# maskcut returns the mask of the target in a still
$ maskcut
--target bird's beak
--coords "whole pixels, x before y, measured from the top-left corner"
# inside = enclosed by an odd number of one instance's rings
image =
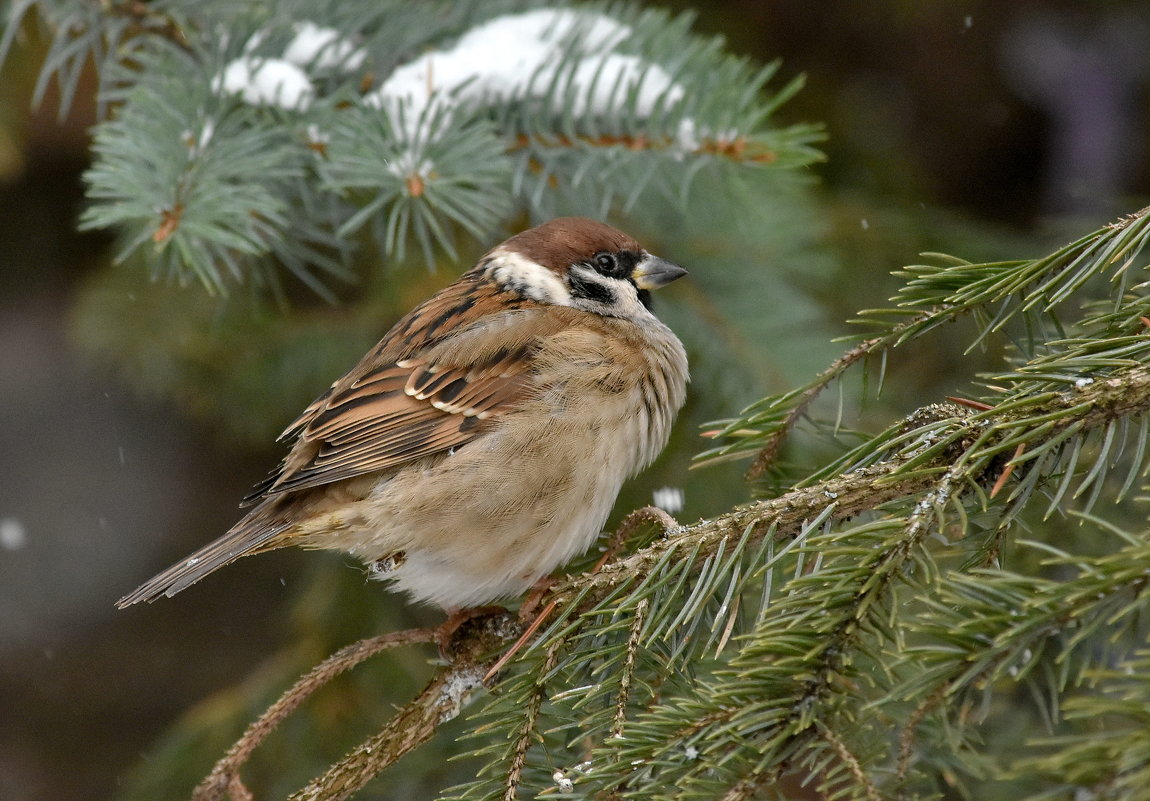
[[[644,258],[636,265],[631,274],[631,278],[640,289],[649,290],[658,289],[687,274],[687,270],[680,266],[661,258],[646,254]]]

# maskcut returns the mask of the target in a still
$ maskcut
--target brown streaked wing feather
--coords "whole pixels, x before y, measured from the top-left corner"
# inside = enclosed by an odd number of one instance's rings
[[[468,421],[472,418],[486,419],[500,415],[513,406],[529,389],[529,377],[524,371],[514,375],[488,377],[487,371],[476,367],[443,369],[454,380],[475,381],[487,388],[479,404],[462,408],[440,403],[434,391],[421,399],[408,394],[405,390],[412,368],[405,369],[388,382],[375,382],[373,394],[364,395],[357,386],[332,393],[322,405],[315,408],[311,420],[302,426],[295,445],[273,480],[262,490],[262,494],[272,494],[330,483],[370,472],[384,470],[466,444],[483,430]]]
[[[247,502],[384,470],[459,447],[477,437],[491,421],[517,406],[531,390],[531,355],[538,338],[566,326],[569,322],[547,322],[536,304],[492,292],[485,280],[473,271],[402,319],[362,361],[312,404],[284,433],[297,439],[282,464],[248,496]]]

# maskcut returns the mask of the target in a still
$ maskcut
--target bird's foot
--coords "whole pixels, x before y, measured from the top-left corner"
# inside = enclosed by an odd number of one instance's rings
[[[505,615],[509,612],[502,606],[481,606],[459,609],[450,611],[448,619],[435,629],[435,636],[441,658],[448,662],[452,662],[452,643],[461,631],[475,624],[475,621],[497,615]]]

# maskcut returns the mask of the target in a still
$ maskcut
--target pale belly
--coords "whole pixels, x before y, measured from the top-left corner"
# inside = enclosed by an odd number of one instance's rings
[[[307,546],[345,550],[376,569],[373,573],[418,600],[451,609],[477,605],[519,594],[591,545],[602,530],[624,480],[639,467],[639,453],[618,446],[618,423],[610,427],[617,436],[605,436],[601,416],[553,415],[546,425],[521,425],[518,420],[419,469],[407,470],[380,480],[365,499],[342,513],[338,529],[317,520],[305,542]]]

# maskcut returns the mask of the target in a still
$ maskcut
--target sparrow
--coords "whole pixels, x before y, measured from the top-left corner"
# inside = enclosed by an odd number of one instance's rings
[[[689,368],[682,343],[650,310],[650,292],[687,274],[684,268],[649,253],[629,236],[597,220],[571,217],[555,219],[511,237],[485,254],[472,269],[402,318],[360,362],[304,410],[279,438],[293,441],[283,462],[242,501],[252,509],[225,534],[154,577],[116,603],[120,607],[175,594],[238,558],[287,546],[344,551],[365,562],[368,573],[418,601],[455,611],[518,595],[584,550],[599,536],[624,480],[651,463],[666,444],[675,416],[684,403]]]

